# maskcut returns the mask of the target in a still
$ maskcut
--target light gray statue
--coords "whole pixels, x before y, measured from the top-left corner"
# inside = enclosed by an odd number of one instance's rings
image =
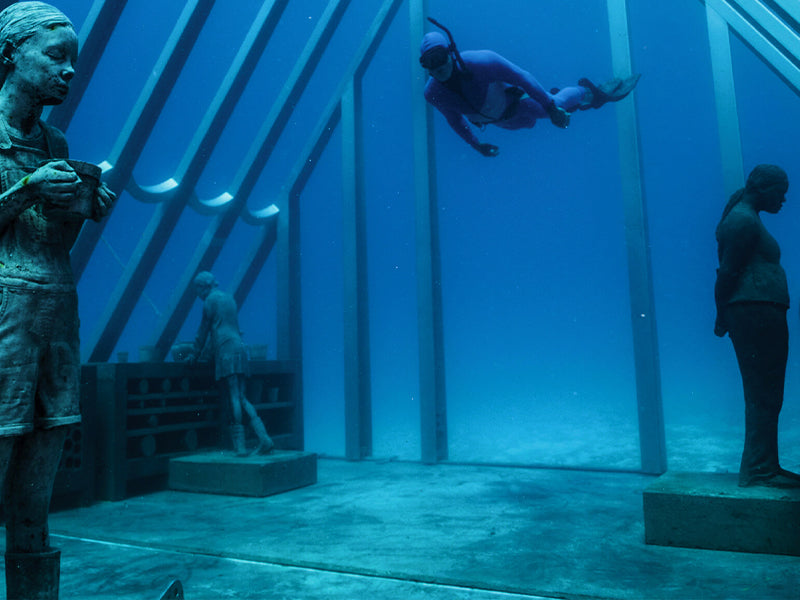
[[[721,337],[728,333],[733,344],[742,378],[745,404],[745,440],[739,475],[739,486],[800,487],[800,476],[780,467],[778,449],[778,421],[783,402],[785,376],[788,354],[788,333],[786,315],[789,304],[789,296],[786,275],[780,263],[780,249],[777,242],[762,223],[759,212],[779,213],[789,186],[787,174],[776,165],[757,165],[749,175],[745,187],[732,195],[724,210],[716,231],[719,261],[715,290],[717,313],[714,333]]]
[[[268,454],[274,447],[274,443],[267,433],[263,423],[256,411],[245,395],[245,379],[249,371],[247,356],[240,332],[238,321],[238,312],[235,300],[231,295],[218,289],[218,283],[211,272],[203,271],[196,276],[193,283],[196,295],[203,300],[203,315],[193,348],[187,359],[194,362],[209,339],[215,365],[215,378],[224,382],[232,413],[233,422],[231,432],[235,453],[240,456],[246,455],[244,428],[242,422],[242,412],[245,412],[258,439],[258,445],[250,453]]]
[[[6,524],[6,585],[8,598],[56,599],[58,594],[60,552],[49,545],[48,514],[53,485],[68,426],[80,422],[79,401],[80,366],[77,297],[69,253],[85,218],[102,219],[112,207],[115,195],[97,180],[99,169],[89,164],[91,176],[81,177],[66,159],[68,152],[64,134],[40,121],[44,106],[60,104],[68,94],[78,50],[78,39],[69,18],[53,7],[41,2],[19,2],[0,12],[0,403],[0,475],[5,483],[3,502]],[[88,165],[75,162],[80,169]]]

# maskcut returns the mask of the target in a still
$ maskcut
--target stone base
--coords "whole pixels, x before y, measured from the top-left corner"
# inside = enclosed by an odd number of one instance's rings
[[[304,452],[276,450],[269,454],[246,457],[238,457],[231,451],[215,451],[180,457],[171,459],[169,465],[169,487],[174,490],[246,496],[266,496],[313,484],[317,482],[317,454]]]
[[[644,490],[643,499],[646,543],[658,545],[800,556],[800,489],[782,489],[762,487],[738,488],[738,474],[668,472]]]

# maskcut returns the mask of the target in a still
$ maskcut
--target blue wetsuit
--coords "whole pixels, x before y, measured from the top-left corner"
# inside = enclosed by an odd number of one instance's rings
[[[532,128],[538,118],[549,117],[545,108],[553,103],[569,113],[577,109],[588,90],[582,86],[566,87],[554,94],[547,92],[532,75],[491,50],[464,51],[461,56],[472,77],[466,76],[454,60],[453,76],[444,83],[430,76],[424,91],[425,98],[443,114],[454,131],[474,148],[478,149],[480,143],[468,123],[480,126],[491,124],[507,129]],[[525,95],[520,99],[519,90]]]

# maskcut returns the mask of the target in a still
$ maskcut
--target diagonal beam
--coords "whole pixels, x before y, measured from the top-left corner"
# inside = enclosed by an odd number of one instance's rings
[[[107,159],[102,165],[104,172],[104,180],[115,193],[120,194],[130,180],[135,165],[169,96],[211,10],[215,0],[190,0],[184,8],[153,69]],[[99,223],[85,223],[72,250],[71,257],[76,280],[80,279],[101,236],[108,218]]]
[[[277,359],[297,361],[302,368],[302,328],[300,205],[300,195],[332,135],[341,116],[341,102],[332,102],[331,110],[324,113],[311,138],[311,142],[301,154],[288,179],[291,183],[283,187],[275,202],[280,211],[276,244],[277,248],[277,280],[280,284],[277,291],[276,305],[277,321]]]
[[[796,65],[800,56],[800,38],[795,30],[774,11],[759,0],[738,0],[739,6],[747,14],[749,19],[753,21],[779,45],[785,52],[777,49]]]
[[[235,106],[256,66],[271,35],[278,23],[288,0],[267,0],[261,7],[254,22],[179,165],[176,177],[180,184],[174,179],[162,184],[163,199],[144,231],[134,252],[135,259],[128,265],[118,283],[89,343],[90,355],[92,361],[106,360],[116,344],[144,287],[172,233],[188,200],[194,192],[195,185]]]
[[[717,122],[721,156],[725,197],[729,197],[738,189],[744,185],[744,172],[740,129],[730,44],[730,28],[714,9],[706,5],[707,26],[713,79]]]
[[[782,79],[797,93],[800,94],[800,36],[773,12],[769,10],[760,2],[752,0],[742,0],[740,11],[726,0],[701,0],[718,14],[740,38],[748,46]],[[773,39],[779,44],[774,44]]]
[[[232,229],[280,136],[342,18],[351,0],[330,0],[299,57],[284,87],[271,108],[233,181],[231,193],[224,195],[229,199],[223,212],[215,217],[203,236],[177,284],[175,293],[156,330],[155,353],[161,359],[168,351],[187,315],[194,299],[191,282],[197,272],[210,269],[220,252],[228,235]]]
[[[242,306],[254,284],[263,266],[270,254],[275,244],[277,235],[277,225],[279,214],[269,222],[259,228],[256,238],[240,263],[240,267],[234,275],[231,286],[233,295],[238,306]]]
[[[341,100],[351,84],[351,81],[361,79],[400,7],[402,0],[385,0],[365,36],[362,45],[333,95],[332,95],[310,137],[310,141],[302,152],[282,187],[282,195],[299,195],[307,182],[326,143],[339,121],[341,114]]]
[[[800,24],[800,3],[797,2],[797,0],[772,0],[775,5],[776,5],[793,19]]]

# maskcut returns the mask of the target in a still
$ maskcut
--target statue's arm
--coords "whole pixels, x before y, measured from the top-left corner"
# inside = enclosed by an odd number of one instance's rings
[[[195,359],[200,356],[204,347],[210,331],[212,322],[212,316],[210,308],[207,303],[204,303],[203,308],[203,315],[194,343],[192,354]]]
[[[719,233],[719,266],[714,290],[717,315],[715,330],[718,335],[723,335],[728,329],[724,319],[724,308],[736,290],[742,272],[752,257],[758,238],[759,230],[756,218],[749,216],[729,215]]]
[[[15,184],[0,196],[0,234],[4,233],[10,224],[20,216],[20,214],[26,210],[35,203],[36,198],[29,186],[30,176],[26,176]]]

